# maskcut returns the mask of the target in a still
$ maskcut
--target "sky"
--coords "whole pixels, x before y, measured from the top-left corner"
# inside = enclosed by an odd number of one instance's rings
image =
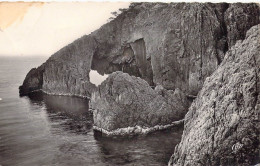
[[[0,2],[0,56],[49,56],[68,44],[72,42],[83,35],[88,34],[97,29],[102,25],[106,23],[111,16],[111,12],[116,11],[120,8],[127,8],[130,3],[128,2],[44,2],[46,3],[40,2]]]

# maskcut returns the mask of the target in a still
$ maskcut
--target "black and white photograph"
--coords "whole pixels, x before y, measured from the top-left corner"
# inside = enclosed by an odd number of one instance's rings
[[[162,1],[97,0],[89,1],[52,1],[0,1],[0,166],[260,166],[260,3],[256,1]]]

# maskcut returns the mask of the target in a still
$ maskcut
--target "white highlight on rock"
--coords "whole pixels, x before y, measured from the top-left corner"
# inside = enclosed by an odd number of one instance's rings
[[[90,80],[90,82],[96,85],[97,86],[101,84],[108,76],[107,74],[102,75],[100,74],[95,70],[91,70],[89,74]]]
[[[42,91],[44,93],[48,95],[61,96],[67,96],[74,97],[72,96],[77,97],[84,98],[91,99],[89,98],[91,97],[82,95],[67,93],[58,93],[60,94],[56,93],[53,93],[47,92],[41,89],[40,91]]]
[[[2,99],[3,98],[0,98],[0,102]]]
[[[152,132],[166,129],[177,126],[183,123],[184,123],[184,119],[181,120],[172,122],[171,124],[165,125],[157,125],[153,127],[143,127],[137,126],[133,127],[121,128],[115,130],[109,131],[106,130],[98,127],[97,126],[93,126],[93,130],[99,131],[107,135],[108,136],[119,136],[130,135],[147,134]]]

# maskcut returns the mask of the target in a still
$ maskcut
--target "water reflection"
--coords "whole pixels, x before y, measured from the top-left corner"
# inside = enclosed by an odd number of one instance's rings
[[[25,121],[21,121],[21,126],[17,127],[18,121],[12,126],[15,136],[8,135],[7,139],[14,138],[12,143],[6,141],[2,147],[0,141],[0,152],[3,152],[0,156],[0,164],[7,165],[23,165],[21,166],[46,165],[65,166],[74,165],[95,165],[99,166],[116,165],[159,165],[166,165],[170,157],[174,150],[175,145],[181,140],[182,128],[174,128],[169,130],[152,133],[146,136],[124,137],[118,137],[110,138],[102,137],[101,133],[97,132],[94,133],[92,129],[93,120],[91,112],[88,109],[88,100],[76,97],[56,96],[46,95],[39,92],[33,94],[28,97],[21,98],[27,105],[23,104],[26,109],[18,117],[22,119],[29,118]],[[9,129],[4,131],[11,131],[9,125]]]
[[[180,141],[183,128],[172,128],[174,129],[152,133],[148,135],[144,136],[136,136],[129,138],[118,137],[112,138],[100,137],[101,133],[96,132],[94,136],[100,146],[100,149],[102,153],[102,161],[110,163],[113,165],[133,165],[133,163],[137,165],[166,165],[168,161],[174,150],[175,145]]]
[[[38,92],[34,93],[29,96],[31,104],[36,104],[41,106],[44,107],[49,115],[49,119],[55,122],[59,121],[63,121],[60,125],[65,129],[71,132],[84,133],[88,132],[92,129],[93,119],[92,114],[88,109],[88,102],[90,102],[86,99],[76,97],[62,96],[57,96],[47,95],[41,92]]]

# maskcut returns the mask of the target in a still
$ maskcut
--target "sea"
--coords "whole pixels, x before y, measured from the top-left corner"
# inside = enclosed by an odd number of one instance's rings
[[[151,133],[147,135],[126,137],[106,137],[98,132],[94,132],[92,128],[93,124],[92,114],[88,106],[88,100],[83,98],[63,96],[53,96],[44,94],[40,92],[33,93],[30,96],[20,97],[18,88],[31,68],[36,67],[46,61],[48,57],[33,56],[31,57],[14,57],[0,56],[0,166],[86,166],[116,166],[120,165],[131,166],[160,166],[166,165],[174,151],[175,146],[180,142],[183,129],[182,127]]]

